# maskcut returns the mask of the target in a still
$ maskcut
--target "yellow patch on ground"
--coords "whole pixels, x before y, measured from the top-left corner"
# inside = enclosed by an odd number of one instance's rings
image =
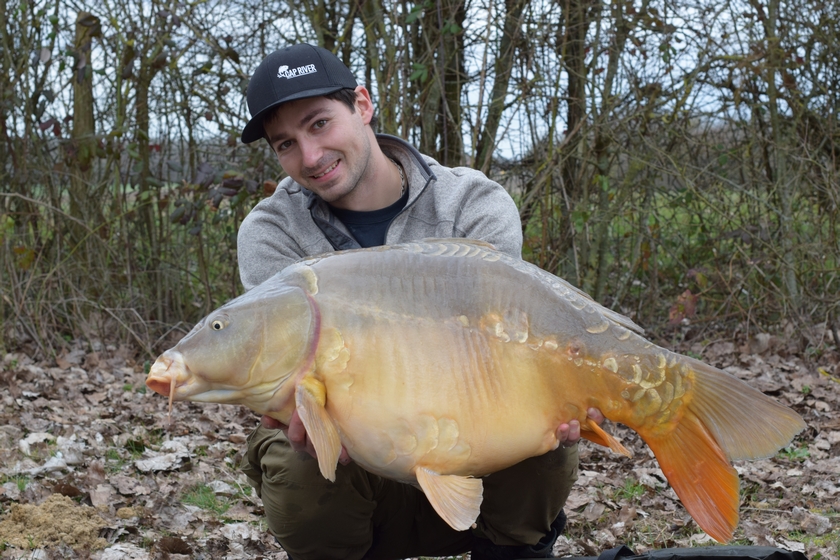
[[[92,507],[79,505],[71,499],[60,494],[53,494],[40,505],[20,504],[12,504],[10,513],[0,522],[0,541],[22,549],[36,548],[54,546],[62,543],[76,550],[98,550],[106,548],[107,540],[98,537],[100,530],[108,525]]]

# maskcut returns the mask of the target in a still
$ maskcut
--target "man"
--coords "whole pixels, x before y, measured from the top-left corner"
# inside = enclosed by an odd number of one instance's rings
[[[397,243],[432,237],[466,237],[484,240],[519,259],[522,241],[520,220],[514,202],[502,187],[474,169],[444,167],[400,139],[373,132],[374,108],[368,91],[357,83],[349,69],[327,50],[301,43],[272,53],[257,68],[248,87],[247,99],[251,118],[241,136],[246,144],[265,137],[287,175],[271,197],[260,202],[243,222],[238,235],[239,275],[248,290],[300,258],[330,251]],[[577,474],[579,427],[577,421],[557,427],[557,438],[564,443],[555,451],[525,461],[484,479],[484,499],[475,530],[455,532],[436,514],[420,489],[366,473],[342,451],[335,483],[323,479],[300,419],[295,414],[287,427],[265,416],[250,437],[243,468],[263,501],[270,531],[294,559],[377,559],[448,555],[471,551],[473,560],[549,557],[553,543],[565,524],[562,508]],[[604,418],[594,409],[589,415],[599,422]]]

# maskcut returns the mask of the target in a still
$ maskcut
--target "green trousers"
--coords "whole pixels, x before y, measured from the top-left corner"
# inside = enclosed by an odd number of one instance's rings
[[[578,457],[577,446],[558,449],[541,456],[529,459],[484,478],[483,502],[476,529],[461,532],[453,530],[438,516],[422,492],[413,486],[386,479],[369,473],[354,463],[338,465],[335,482],[328,481],[320,473],[316,460],[307,454],[293,451],[283,432],[259,426],[248,438],[248,449],[241,466],[263,502],[269,530],[294,560],[365,559],[398,559],[416,556],[447,556],[469,551],[475,538],[486,538],[499,545],[535,545],[549,530],[550,525],[560,512],[577,477]]]

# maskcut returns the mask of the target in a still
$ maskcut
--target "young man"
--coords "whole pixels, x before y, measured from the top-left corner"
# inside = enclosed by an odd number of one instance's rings
[[[271,197],[260,202],[243,222],[238,235],[239,274],[246,289],[254,287],[298,259],[330,251],[397,243],[433,237],[463,237],[483,240],[519,259],[523,235],[516,205],[502,187],[474,169],[444,167],[398,138],[373,132],[374,107],[367,89],[358,85],[349,69],[327,50],[301,43],[272,53],[257,68],[248,87],[247,99],[251,118],[241,136],[246,144],[265,137],[287,175]],[[562,508],[577,474],[579,426],[576,422],[559,426],[556,434],[564,444],[554,451],[486,477],[483,504],[475,529],[458,533],[441,520],[419,489],[372,475],[354,464],[343,450],[334,484],[322,477],[301,421],[295,414],[287,427],[266,416],[249,438],[243,469],[262,498],[270,531],[293,559],[394,559],[412,556],[442,556],[471,551],[473,560],[550,557],[552,545],[565,524]],[[589,414],[599,422],[604,418],[594,409]]]

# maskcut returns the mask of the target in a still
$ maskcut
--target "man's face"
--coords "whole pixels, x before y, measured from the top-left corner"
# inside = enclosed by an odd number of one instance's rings
[[[371,147],[371,138],[365,125],[369,123],[373,110],[366,89],[361,95],[357,87],[356,111],[351,112],[349,107],[340,101],[317,97],[292,101],[282,104],[272,117],[264,122],[265,133],[270,145],[275,152],[284,171],[297,182],[337,207],[345,207],[348,197],[370,171]]]

